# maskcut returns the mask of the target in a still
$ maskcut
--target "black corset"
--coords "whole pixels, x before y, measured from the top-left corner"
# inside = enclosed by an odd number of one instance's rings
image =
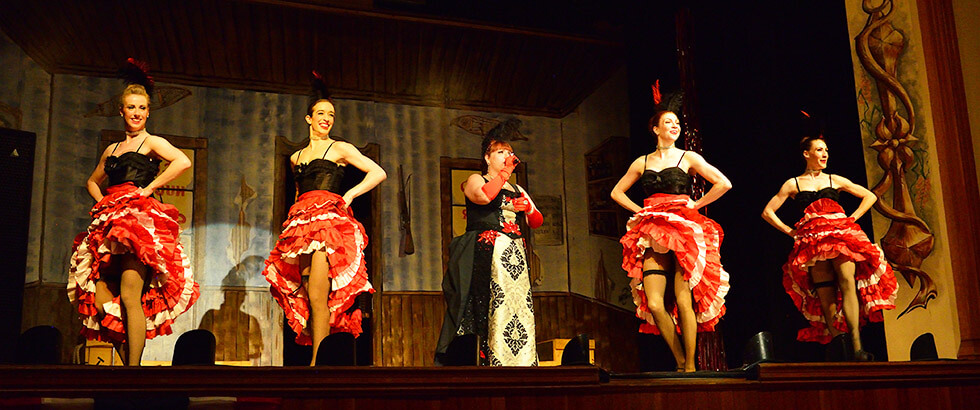
[[[161,160],[149,157],[134,151],[115,156],[108,156],[105,161],[104,170],[108,177],[108,182],[109,186],[118,185],[127,182],[132,182],[139,187],[143,188],[150,184],[158,173]]]
[[[691,195],[693,182],[691,176],[679,167],[674,166],[658,171],[646,169],[640,178],[640,181],[647,197],[658,193]]]
[[[305,164],[300,164],[296,166],[294,173],[298,191],[300,195],[307,192],[315,190],[325,190],[333,193],[340,194],[339,191],[344,172],[344,168],[332,161],[321,159],[315,159]]]
[[[839,191],[832,187],[827,187],[817,191],[799,191],[793,199],[799,204],[800,208],[805,210],[812,203],[820,199],[828,198],[836,202],[839,202]]]

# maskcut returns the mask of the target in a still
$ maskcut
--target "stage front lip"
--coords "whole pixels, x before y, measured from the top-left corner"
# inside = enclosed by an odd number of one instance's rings
[[[71,397],[89,397],[116,394],[178,393],[190,396],[318,396],[342,396],[355,397],[447,394],[452,395],[501,391],[560,390],[600,386],[602,370],[591,366],[559,367],[280,367],[198,366],[122,367],[71,365],[40,365],[36,366],[0,366],[0,396]]]
[[[598,397],[604,394],[647,394],[651,392],[806,392],[840,390],[889,388],[930,389],[954,386],[980,388],[980,361],[939,360],[922,362],[822,363],[762,363],[742,378],[734,377],[733,372],[724,373],[705,371],[684,375],[669,372],[612,374],[593,366],[555,367],[290,367],[174,366],[128,368],[124,367],[68,365],[56,366],[0,366],[0,397],[82,397],[176,395],[195,397],[216,396],[239,397],[346,398],[384,399],[483,396],[498,397],[517,395],[531,396]]]

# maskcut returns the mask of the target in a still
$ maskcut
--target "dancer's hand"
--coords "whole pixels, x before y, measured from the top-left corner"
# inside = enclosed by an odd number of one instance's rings
[[[531,208],[530,200],[522,194],[522,196],[512,200],[512,204],[515,211],[520,212],[529,211]]]
[[[343,208],[348,214],[352,216],[352,210],[350,209],[350,205],[354,199],[352,195],[349,192],[342,196],[342,198],[344,202]]]
[[[503,169],[502,171],[506,174],[508,178],[512,174],[516,167],[520,162],[516,155],[512,154],[505,159]]]

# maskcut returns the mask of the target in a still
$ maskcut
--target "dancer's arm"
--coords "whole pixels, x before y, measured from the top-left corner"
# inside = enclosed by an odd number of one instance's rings
[[[611,198],[617,203],[628,210],[634,213],[639,211],[643,208],[638,205],[625,194],[640,177],[644,171],[644,157],[639,157],[632,163],[626,173],[617,183],[613,188],[610,194]]]
[[[111,152],[112,144],[110,144],[104,151],[99,162],[88,179],[86,184],[86,188],[88,192],[96,202],[100,201],[104,196],[101,190],[101,184],[107,177],[104,171],[105,161]]]
[[[145,187],[140,190],[140,195],[147,197],[151,195],[158,188],[167,184],[191,167],[191,162],[185,154],[179,149],[170,144],[166,139],[156,136],[150,135],[146,137],[146,144],[152,153],[161,158],[169,162],[167,168]]]
[[[533,230],[539,227],[543,224],[543,216],[537,208],[527,192],[522,188],[517,186],[521,193],[521,197],[514,200],[516,210],[525,212],[525,217],[528,224]]]
[[[705,161],[702,156],[694,152],[689,151],[684,159],[690,164],[689,170],[693,170],[713,185],[706,194],[694,202],[693,209],[699,209],[717,200],[725,193],[733,187],[728,178],[716,168]]]
[[[472,174],[467,180],[464,186],[464,194],[470,201],[480,205],[486,205],[494,199],[512,174],[517,165],[517,157],[512,155],[505,160],[503,169],[489,181],[485,181],[481,174]]]
[[[846,178],[836,175],[830,175],[835,185],[839,186],[841,190],[851,194],[861,199],[861,203],[858,207],[850,216],[856,220],[863,216],[874,204],[877,200],[877,196],[873,192],[862,186],[854,183]]]
[[[796,189],[792,179],[790,179],[785,182],[777,193],[770,200],[765,207],[762,213],[762,218],[767,222],[778,230],[792,237],[795,236],[795,230],[780,220],[775,213],[782,205],[790,195],[795,193]]]
[[[387,178],[387,173],[376,162],[365,156],[353,145],[346,142],[338,141],[335,148],[341,153],[341,160],[349,164],[366,173],[362,181],[346,192],[343,196],[346,205],[349,207],[352,201],[359,196],[371,190]]]

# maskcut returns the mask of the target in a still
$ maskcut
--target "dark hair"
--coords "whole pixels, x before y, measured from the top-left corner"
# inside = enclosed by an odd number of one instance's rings
[[[800,141],[800,152],[805,152],[812,148],[812,143],[817,140],[825,141],[823,135],[819,134],[813,136],[807,136],[803,137]]]
[[[669,110],[659,110],[652,116],[650,118],[648,122],[648,131],[655,136],[657,135],[653,132],[653,128],[658,125],[663,116],[669,113],[676,115],[675,111]]]
[[[335,105],[332,99],[330,98],[311,98],[309,103],[308,105],[308,109],[307,111],[309,116],[312,116],[313,112],[313,109],[316,104],[322,101],[326,101],[332,103],[330,104]]]

